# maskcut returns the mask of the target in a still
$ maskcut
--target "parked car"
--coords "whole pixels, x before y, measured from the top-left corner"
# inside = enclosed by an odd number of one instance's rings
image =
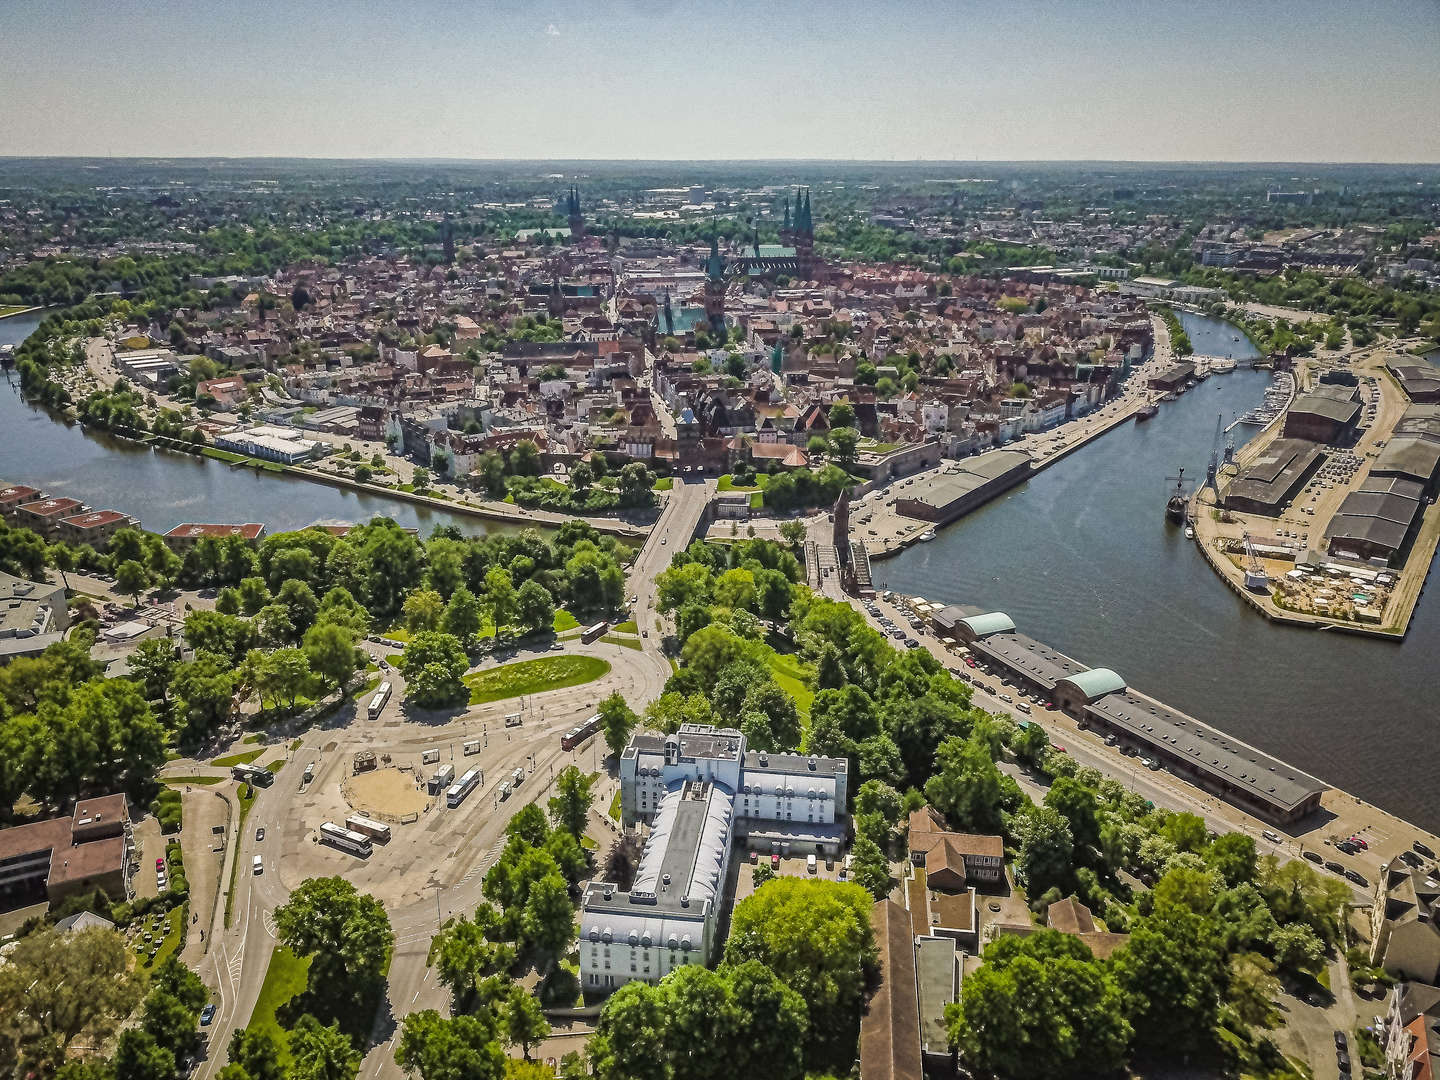
[[[265,836],[265,828],[262,826],[256,829],[255,838],[256,842],[260,842],[264,840]]]
[[[778,854],[771,854],[771,864],[772,870],[778,871],[780,864],[780,858]]]
[[[1278,844],[1282,842],[1281,837],[1272,831],[1268,830],[1264,830],[1261,835],[1265,840],[1275,844]]]
[[[1308,860],[1317,864],[1324,862],[1322,856],[1317,852],[1308,850],[1303,852],[1303,857]]]
[[[1346,1050],[1348,1046],[1348,1039],[1346,1033],[1342,1030],[1337,1029],[1334,1033],[1334,1040],[1337,1050]]]
[[[1337,850],[1349,855],[1355,855],[1360,849],[1354,844],[1348,840],[1339,842],[1335,846]]]
[[[1349,838],[1349,842],[1357,846],[1362,849],[1368,850],[1368,843],[1364,838],[1357,835],[1353,835]]]
[[[1435,852],[1425,844],[1418,840],[1412,843],[1413,850],[1428,858],[1435,858]]]
[[[212,1021],[216,1011],[216,1005],[213,1003],[207,1003],[202,1010],[200,1014],[200,1024],[203,1026],[209,1025]]]
[[[1344,876],[1353,883],[1362,887],[1368,887],[1368,880],[1356,870],[1352,869],[1348,869],[1344,871]]]
[[[1345,872],[1345,867],[1337,862],[1332,860],[1324,863],[1325,868],[1335,873],[1343,875]]]

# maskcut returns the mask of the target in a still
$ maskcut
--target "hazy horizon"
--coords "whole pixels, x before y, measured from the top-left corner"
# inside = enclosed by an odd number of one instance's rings
[[[10,0],[0,41],[0,148],[14,157],[182,158],[479,161],[785,161],[986,163],[1091,162],[1266,164],[1440,164],[1440,86],[1432,67],[1440,48],[1440,0],[1378,0],[1361,8],[1338,0],[1279,0],[1257,9],[1216,0],[988,4],[911,0],[884,5],[834,0],[823,5],[745,0],[625,0],[609,5],[422,0],[401,4],[356,0],[304,7],[263,0],[239,7],[203,0],[101,0],[83,11],[38,0]]]

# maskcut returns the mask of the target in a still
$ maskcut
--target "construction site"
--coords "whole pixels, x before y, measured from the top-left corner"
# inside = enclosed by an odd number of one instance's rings
[[[1211,566],[1257,610],[1276,621],[1401,638],[1406,632],[1440,537],[1440,512],[1433,503],[1440,472],[1440,407],[1412,402],[1390,368],[1394,354],[1375,348],[1321,358],[1298,358],[1282,401],[1269,394],[1261,432],[1237,452],[1225,440],[1224,417],[1219,417],[1205,481],[1195,493],[1185,493],[1187,526]]]

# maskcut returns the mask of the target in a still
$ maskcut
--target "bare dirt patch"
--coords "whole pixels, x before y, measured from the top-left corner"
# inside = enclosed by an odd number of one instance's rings
[[[413,770],[390,767],[366,772],[347,778],[342,786],[343,793],[351,808],[358,811],[402,817],[407,815],[423,813],[430,801],[423,783],[416,783],[417,774]]]

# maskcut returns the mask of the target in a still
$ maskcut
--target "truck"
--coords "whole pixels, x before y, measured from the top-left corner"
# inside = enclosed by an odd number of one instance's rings
[[[427,783],[427,790],[429,794],[436,795],[443,791],[453,783],[455,775],[455,769],[454,764],[447,764],[439,768],[429,779]]]
[[[504,716],[504,723],[505,727],[517,727],[523,724],[523,713],[515,713]]]

